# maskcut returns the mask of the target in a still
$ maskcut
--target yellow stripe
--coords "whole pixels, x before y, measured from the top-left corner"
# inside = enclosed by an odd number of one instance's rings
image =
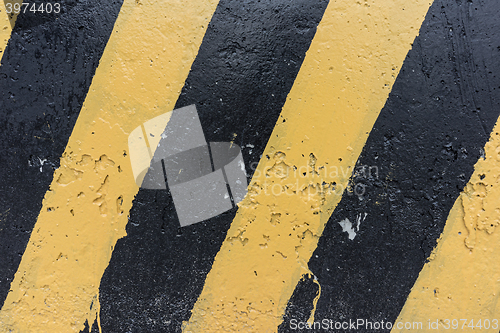
[[[12,13],[10,14],[7,13],[7,6],[12,6],[17,3],[21,3],[23,0],[17,0],[13,1],[9,0],[10,1],[3,1],[4,4],[0,3],[0,61],[4,51],[10,38],[13,27],[17,18],[17,14]]]
[[[44,197],[43,206],[5,303],[0,313],[1,331],[24,332],[79,332],[87,318],[91,324],[99,313],[98,292],[101,276],[108,265],[115,242],[126,234],[127,215],[138,188],[135,182],[128,154],[128,134],[147,120],[173,109],[217,4],[215,0],[202,2],[181,0],[160,1],[146,0],[125,0],[80,114],[61,161],[61,166],[55,173],[49,190]]]
[[[287,303],[301,275],[308,272],[307,263],[331,213],[338,203],[349,176],[376,119],[386,100],[405,57],[430,5],[429,1],[384,0],[360,1],[339,0],[330,2],[278,121],[249,187],[249,193],[242,203],[206,280],[205,286],[195,306],[190,321],[184,325],[184,332],[219,332],[226,331],[257,332],[273,332],[280,323]]]
[[[459,332],[498,332],[500,328],[500,307],[498,303],[500,292],[500,253],[499,249],[500,235],[496,230],[500,223],[500,213],[498,209],[500,200],[500,158],[498,152],[500,145],[500,123],[498,120],[489,141],[485,146],[485,159],[481,159],[476,163],[474,173],[450,212],[443,232],[436,247],[421,272],[398,318],[402,322],[422,322],[424,331],[429,331],[429,320],[432,325],[436,326],[436,320],[441,322],[437,331],[446,331],[449,319],[453,329],[453,319],[457,319]],[[489,322],[490,329],[485,329],[484,324],[486,318]],[[391,332],[404,332],[396,327]],[[468,319],[464,326],[460,319]],[[473,319],[474,331],[469,325]],[[482,329],[477,326],[481,320]]]

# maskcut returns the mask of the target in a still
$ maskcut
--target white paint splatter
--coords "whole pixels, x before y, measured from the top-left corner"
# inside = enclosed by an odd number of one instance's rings
[[[367,215],[367,213],[364,213],[364,214],[363,218],[361,212],[357,217],[357,226],[356,228],[358,232],[359,230],[360,223],[364,221]]]
[[[38,157],[40,164],[40,166],[39,171],[41,172],[44,170],[42,169],[44,164],[47,160],[48,159],[43,159],[43,160]]]
[[[360,224],[364,221],[368,213],[364,213],[364,217],[362,212],[356,218],[356,230],[354,230],[353,225],[349,219],[347,218],[339,222],[338,222],[341,227],[343,232],[347,232],[348,234],[348,239],[353,240],[356,236],[357,235],[356,231],[359,231]]]

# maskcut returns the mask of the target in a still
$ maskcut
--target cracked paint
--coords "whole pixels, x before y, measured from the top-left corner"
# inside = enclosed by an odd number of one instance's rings
[[[455,319],[466,318],[475,322],[498,319],[500,312],[500,307],[497,301],[499,292],[500,271],[494,263],[500,261],[500,253],[495,250],[500,241],[500,233],[494,231],[499,224],[500,214],[498,204],[500,197],[500,124],[498,120],[484,149],[484,154],[475,165],[474,172],[450,212],[443,232],[439,238],[438,243],[418,277],[398,318],[402,322],[419,322],[438,321],[445,325],[446,319]],[[472,329],[466,325],[461,331],[466,332],[475,332],[478,328]],[[485,329],[481,331],[496,332],[492,325],[490,330]],[[394,328],[391,332],[404,332]]]
[[[137,190],[127,151],[129,134],[136,127],[155,116],[171,111],[183,85],[217,1],[210,1],[199,4],[171,1],[157,3],[142,1],[143,6],[134,1],[125,0],[76,124],[43,202],[43,206],[4,305],[0,313],[1,328],[16,332],[80,332],[86,322],[93,324],[100,312],[99,289],[100,280],[109,262],[116,241],[126,235],[127,215]],[[173,53],[163,45],[179,45]],[[154,65],[140,60],[148,57],[155,60]],[[181,26],[185,27],[182,33],[178,33]]]
[[[373,3],[368,6],[350,6],[346,0],[329,3],[297,78],[284,106],[279,120],[249,186],[247,196],[241,203],[223,244],[206,279],[204,288],[195,305],[190,320],[183,325],[183,332],[202,332],[243,331],[274,332],[282,320],[286,305],[296,285],[302,276],[311,273],[307,264],[330,215],[348,184],[349,178],[369,132],[385,102],[396,75],[411,44],[431,3],[424,1],[408,2],[396,1],[388,7]],[[346,35],[356,34],[356,38],[331,39],[341,31]],[[248,240],[245,245],[231,240],[242,233]],[[384,22],[384,29],[377,26],[378,22]],[[370,16],[370,20],[364,21],[358,18]],[[390,39],[399,39],[396,44]]]
[[[13,13],[11,14],[7,14],[5,4],[9,3],[14,4],[23,2],[19,0],[9,1],[4,1],[2,6],[0,6],[0,61],[4,51],[6,47],[17,18],[17,14]]]

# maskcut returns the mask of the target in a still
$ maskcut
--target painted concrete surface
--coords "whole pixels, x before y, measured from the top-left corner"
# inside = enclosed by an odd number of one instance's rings
[[[140,4],[132,1],[122,4],[117,22],[111,22],[112,33],[108,40],[101,41],[106,47],[87,93],[80,115],[73,128],[59,166],[55,172],[21,262],[0,315],[2,324],[6,329],[21,332],[80,331],[87,320],[93,323],[99,313],[99,284],[117,239],[126,235],[127,214],[137,190],[127,153],[128,135],[137,125],[163,112],[175,101],[183,84],[216,4],[208,2],[201,6],[190,6],[190,11],[182,10],[182,3],[164,4],[165,8],[146,3]],[[180,44],[170,53],[165,45]]]
[[[301,276],[310,272],[307,264],[315,248],[330,214],[334,209],[348,185],[348,181],[367,136],[386,100],[392,85],[429,6],[428,2],[415,2],[408,6],[405,2],[393,2],[390,6],[358,5],[348,12],[343,12],[349,2],[330,2],[297,78],[281,113],[284,120],[276,125],[252,180],[247,198],[241,205],[215,261],[189,322],[184,331],[202,331],[217,332],[229,327],[237,331],[272,331],[280,324],[287,302]],[[368,15],[370,19],[366,21],[359,19]],[[263,294],[254,293],[259,289]]]
[[[500,5],[494,0],[416,0],[178,1],[133,0],[96,2],[64,0],[59,13],[34,11],[7,16],[8,0],[0,5],[0,116],[2,156],[0,160],[0,332],[386,332],[499,331],[497,248],[497,227],[500,222],[497,190],[500,100],[500,22],[497,15]],[[187,191],[181,205],[174,185],[212,174],[219,176]],[[169,111],[196,110],[196,122],[177,123]],[[190,153],[177,160],[153,159],[157,150]],[[241,201],[236,199],[236,184],[249,184]],[[224,166],[237,156],[234,166],[244,180]],[[223,201],[229,204],[219,209],[200,204]],[[184,140],[179,128],[198,135]]]

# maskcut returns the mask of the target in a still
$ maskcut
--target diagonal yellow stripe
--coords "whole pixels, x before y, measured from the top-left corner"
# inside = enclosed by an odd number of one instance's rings
[[[430,5],[429,1],[382,0],[358,1],[339,0],[330,2],[278,121],[249,187],[249,193],[241,205],[207,279],[203,290],[195,306],[190,321],[184,325],[184,332],[217,332],[230,331],[253,332],[274,332],[280,323],[285,307],[301,275],[308,272],[307,263],[329,217],[339,201],[352,170],[373,125],[386,100],[405,57]]]
[[[128,134],[149,119],[173,109],[198,50],[209,22],[217,4],[215,0],[201,2],[173,0],[165,1],[141,0],[125,0],[105,50],[74,129],[61,160],[61,166],[55,173],[49,190],[45,196],[42,208],[5,303],[0,313],[1,330],[17,332],[79,332],[87,319],[92,324],[99,312],[98,291],[101,277],[108,264],[117,239],[124,236],[128,213],[137,190],[128,154]]]
[[[485,146],[485,159],[481,159],[476,163],[473,175],[450,211],[445,227],[436,247],[421,272],[398,318],[399,327],[404,327],[405,323],[421,322],[423,331],[440,331],[453,330],[463,332],[498,332],[500,328],[500,304],[498,304],[500,292],[500,253],[499,249],[500,239],[500,232],[496,231],[500,224],[500,212],[498,208],[500,200],[500,160],[498,147],[500,147],[500,117],[493,130],[489,141]],[[400,332],[407,331],[396,326],[391,332]]]
[[[10,7],[17,3],[21,3],[21,0],[11,0],[0,3],[0,61],[4,51],[10,38],[13,27],[17,18],[17,14],[12,13],[10,14],[7,13],[7,4],[9,4],[9,9],[14,7]]]

